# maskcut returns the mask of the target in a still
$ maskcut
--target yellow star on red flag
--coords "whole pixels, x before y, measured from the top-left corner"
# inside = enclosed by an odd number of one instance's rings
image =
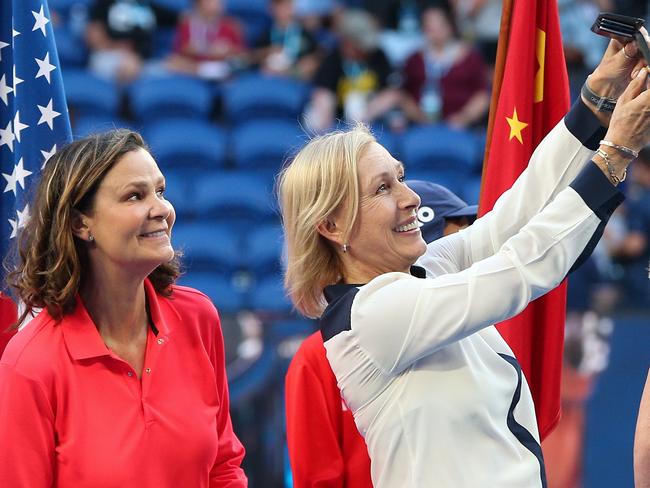
[[[510,127],[510,131],[509,140],[512,140],[515,136],[519,142],[523,145],[523,140],[521,132],[524,128],[528,126],[528,123],[523,122],[518,119],[517,111],[515,106],[512,117],[505,117]]]

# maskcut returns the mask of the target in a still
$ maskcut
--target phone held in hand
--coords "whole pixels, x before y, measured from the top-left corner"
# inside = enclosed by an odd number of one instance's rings
[[[640,29],[645,23],[644,19],[611,13],[600,13],[593,25],[590,29],[597,34],[615,39],[625,44],[632,41],[636,41],[639,49],[644,57],[646,64],[650,66],[650,49],[643,34]]]

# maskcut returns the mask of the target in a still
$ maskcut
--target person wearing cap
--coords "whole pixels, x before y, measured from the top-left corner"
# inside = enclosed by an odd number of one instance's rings
[[[287,444],[295,488],[305,488],[317,486],[360,488],[372,488],[370,473],[370,460],[366,446],[354,423],[353,417],[342,398],[326,356],[321,333],[317,331],[304,340],[291,362],[285,380],[285,396]],[[468,226],[477,213],[477,205],[469,206],[461,199],[445,187],[426,181],[413,180],[406,183],[420,196],[422,203],[416,214],[425,242],[431,242]]]
[[[612,112],[602,113],[602,105],[582,97],[538,146],[523,173],[488,213],[463,230],[426,245],[416,219],[421,198],[405,184],[405,168],[362,125],[312,138],[279,174],[279,195],[286,246],[285,288],[298,312],[318,319],[326,355],[342,395],[367,446],[371,462],[371,478],[374,488],[406,488],[435,487],[473,488],[477,486],[542,488],[547,484],[532,395],[515,356],[493,325],[517,314],[533,300],[554,289],[579,262],[592,252],[610,215],[624,198],[617,187],[638,150],[650,141],[650,92],[645,90],[648,72],[635,50],[612,40],[603,60],[588,79],[589,88],[600,96],[618,100]]]
[[[304,115],[305,122],[312,131],[319,133],[331,128],[338,117],[350,122],[356,121],[371,122],[385,116],[395,108],[408,104],[404,109],[408,114],[417,112],[417,107],[400,91],[386,55],[379,47],[379,34],[376,20],[366,11],[352,9],[342,12],[336,26],[336,31],[339,38],[339,46],[326,56],[314,77],[312,97]]]

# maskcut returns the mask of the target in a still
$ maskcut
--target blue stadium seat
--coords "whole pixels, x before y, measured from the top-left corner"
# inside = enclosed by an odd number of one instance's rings
[[[183,251],[184,256],[183,261],[190,271],[195,270],[203,271],[208,270],[225,275],[230,275],[242,267],[246,256],[242,249],[240,234],[233,231],[232,227],[224,224],[218,225],[213,222],[201,220],[187,223],[180,221],[175,225],[172,231],[172,241],[175,249]]]
[[[70,67],[81,68],[86,65],[88,54],[88,50],[84,40],[81,35],[74,32],[65,24],[55,25],[53,30],[60,64],[65,68]]]
[[[62,75],[67,102],[74,115],[78,117],[90,116],[95,117],[116,117],[120,106],[120,92],[116,84],[98,77],[85,70],[79,69],[67,69],[62,71]]]
[[[259,278],[267,274],[276,274],[281,271],[281,262],[283,251],[283,232],[280,224],[266,224],[258,227],[251,228],[249,232],[245,233],[245,246],[246,254],[250,256],[249,263],[249,270]]]
[[[259,169],[276,174],[286,160],[306,143],[307,137],[295,122],[279,120],[256,120],[242,125],[234,129],[231,136],[231,147],[233,160],[236,167],[242,169]]]
[[[480,195],[481,187],[481,177],[473,177],[463,181],[461,185],[460,192],[459,196],[469,204],[471,205],[478,204]]]
[[[195,78],[177,75],[168,75],[164,76],[153,76],[140,78],[130,86],[129,93],[132,111],[136,119],[149,122],[159,119],[180,117],[185,118],[208,119],[212,109],[213,98],[212,91],[206,82]]]
[[[84,137],[91,134],[102,132],[119,128],[126,128],[133,129],[129,122],[117,117],[95,116],[89,116],[85,117],[75,117],[73,122],[72,131],[74,138]]]
[[[441,170],[456,172],[460,175],[470,174],[479,163],[482,156],[480,152],[480,145],[476,135],[468,131],[454,129],[442,124],[426,125],[412,127],[402,138],[401,145],[401,157],[409,170]]]
[[[225,5],[227,14],[236,18],[242,26],[245,38],[248,46],[254,46],[261,37],[271,26],[271,20],[269,12],[269,0],[226,0]]]
[[[454,193],[459,194],[461,186],[462,179],[457,171],[435,170],[410,170],[408,165],[406,168],[406,180],[420,180],[427,181],[442,185]]]
[[[187,223],[200,218],[201,209],[197,208],[194,197],[194,190],[197,182],[203,173],[202,171],[189,171],[178,168],[172,168],[168,169],[162,169],[166,183],[165,197],[173,206],[176,213],[177,221]]]
[[[292,304],[286,295],[283,285],[281,275],[276,275],[270,277],[264,278],[258,281],[251,291],[250,301],[251,309],[262,312],[289,313],[292,309]]]
[[[232,123],[236,125],[251,119],[270,118],[274,119],[283,118],[297,123],[307,99],[308,91],[306,84],[288,78],[264,76],[255,74],[250,74],[233,80],[224,86],[223,93],[223,107],[226,118]]]
[[[178,283],[195,288],[206,294],[221,312],[236,312],[240,310],[245,306],[246,300],[245,294],[238,290],[233,284],[231,279],[217,274],[199,270],[194,270],[182,276]]]
[[[172,168],[215,170],[226,166],[226,137],[224,131],[219,127],[206,121],[194,119],[170,119],[150,124],[143,129],[143,134],[159,164],[163,171]]]
[[[193,191],[193,201],[204,217],[220,221],[224,221],[246,228],[250,231],[250,225],[262,222],[271,222],[277,219],[276,204],[272,196],[273,182],[252,173],[241,171],[225,171],[205,175],[197,181]]]
[[[192,0],[151,0],[152,4],[165,9],[179,13],[183,11],[189,10],[192,6]]]

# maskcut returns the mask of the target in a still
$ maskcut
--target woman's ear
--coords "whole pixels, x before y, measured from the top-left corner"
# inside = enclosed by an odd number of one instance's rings
[[[342,231],[338,228],[333,220],[329,219],[325,219],[321,221],[317,227],[317,231],[324,237],[338,246],[343,246],[343,240]]]
[[[72,209],[71,225],[71,229],[74,235],[79,238],[85,241],[92,241],[90,230],[87,224],[87,217],[82,213],[76,209]]]

